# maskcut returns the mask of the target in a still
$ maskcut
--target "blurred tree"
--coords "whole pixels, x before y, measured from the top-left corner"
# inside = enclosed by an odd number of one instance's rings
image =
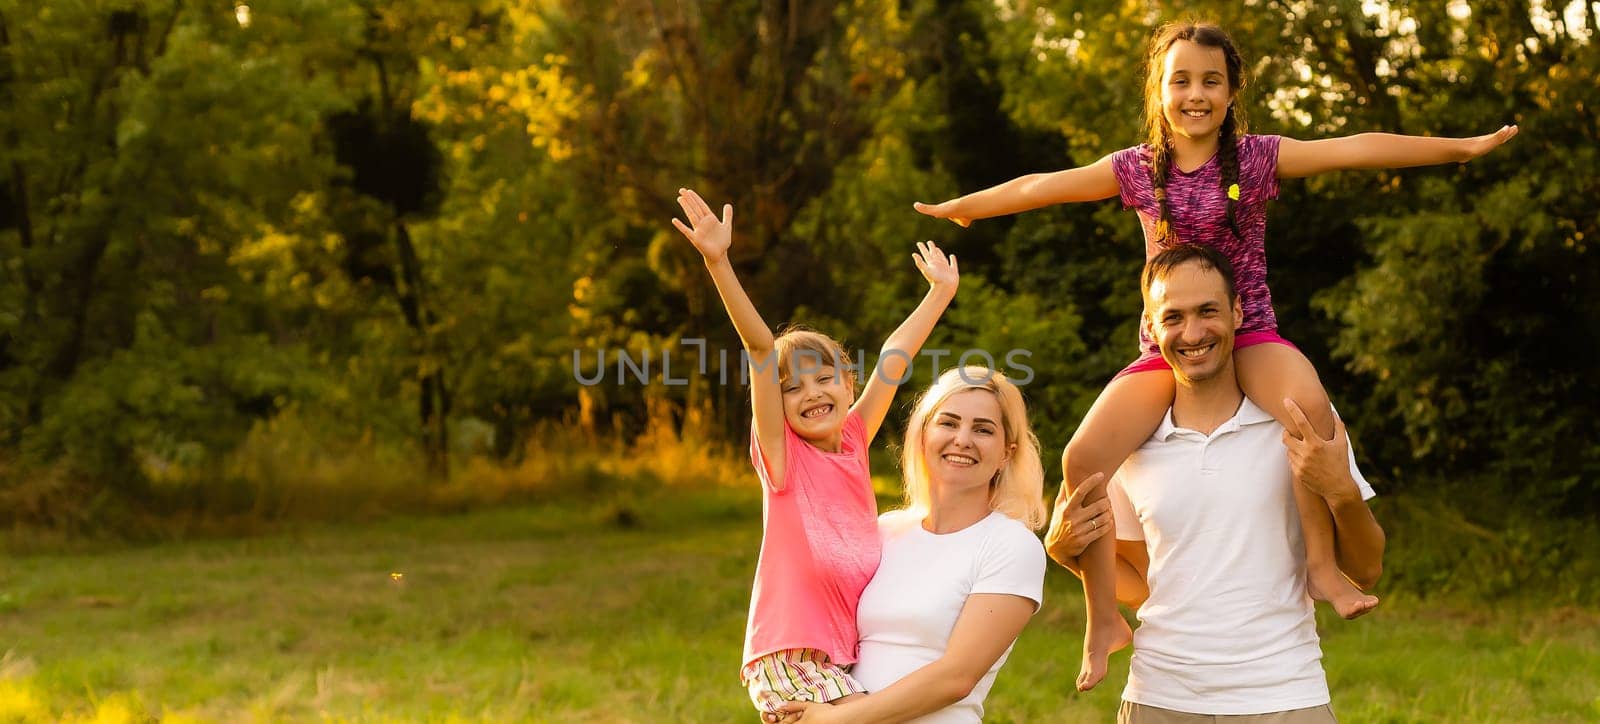
[[[160,3],[6,3],[0,10],[0,162],[5,178],[7,209],[0,238],[0,394],[0,439],[48,459],[66,455],[114,481],[136,486],[140,459],[173,459],[205,444],[225,447],[247,429],[251,417],[270,413],[293,382],[283,375],[295,354],[263,348],[259,334],[273,310],[257,305],[227,261],[238,242],[287,212],[299,189],[316,186],[331,166],[314,151],[316,118],[341,102],[337,92],[309,68],[344,52],[346,18],[339,3],[305,2],[280,18],[244,27],[230,8]],[[225,361],[247,349],[273,352],[248,358],[253,370],[235,370]],[[166,373],[149,373],[157,360],[174,363]]]
[[[1559,5],[1519,2],[1399,7],[1387,12],[1375,89],[1393,99],[1408,130],[1458,135],[1482,132],[1508,121],[1520,124],[1521,134],[1501,152],[1459,168],[1390,175],[1384,194],[1399,203],[1355,214],[1373,261],[1317,298],[1317,307],[1341,323],[1333,349],[1371,388],[1361,416],[1396,434],[1376,436],[1383,458],[1397,465],[1410,459],[1443,473],[1441,480],[1472,481],[1461,493],[1491,490],[1557,513],[1593,515],[1600,507],[1600,424],[1585,411],[1600,404],[1600,390],[1592,382],[1596,363],[1586,352],[1600,327],[1594,293],[1600,274],[1592,246],[1598,220],[1592,200],[1600,195],[1596,177],[1600,57],[1596,48],[1595,8],[1585,2]]]
[[[412,350],[422,445],[430,472],[439,479],[448,475],[450,391],[434,289],[412,236],[412,225],[435,216],[442,201],[442,159],[426,123],[414,117],[412,104],[419,92],[418,56],[449,44],[449,30],[462,30],[469,21],[465,10],[429,3],[360,3],[364,19],[363,42],[357,53],[372,74],[363,80],[359,69],[350,81],[361,98],[356,107],[333,114],[326,120],[335,158],[346,173],[329,195],[330,212],[346,244],[345,272],[386,289],[392,295],[414,340]]]
[[[572,154],[566,162],[579,197],[608,210],[613,222],[596,228],[580,278],[586,281],[578,340],[596,345],[666,346],[683,337],[709,338],[711,377],[724,378],[717,350],[730,349],[732,374],[737,375],[737,342],[693,252],[668,226],[677,187],[694,186],[716,206],[728,201],[738,207],[734,264],[769,322],[789,321],[802,303],[825,315],[840,312],[825,250],[796,238],[789,230],[800,210],[830,188],[839,163],[855,154],[873,131],[873,114],[903,79],[896,43],[906,42],[898,3],[873,0],[847,2],[733,3],[714,8],[651,2],[558,3],[544,17],[562,52],[563,72],[586,96],[562,135]],[[682,404],[694,415],[704,410],[721,411],[723,430],[743,428],[743,391],[736,385],[713,385],[694,375]],[[607,329],[612,320],[627,320],[629,330]],[[694,367],[697,360],[685,355],[679,369]]]
[[[73,463],[129,490],[167,466],[224,455],[252,425],[292,408],[341,433],[421,440],[436,473],[446,468],[450,421],[478,417],[495,427],[494,453],[513,460],[542,421],[629,436],[666,417],[695,434],[743,439],[747,410],[734,336],[693,252],[667,225],[679,186],[738,206],[735,266],[769,322],[807,321],[870,353],[923,293],[908,256],[916,240],[934,237],[961,257],[967,282],[930,348],[1031,353],[1029,399],[1047,450],[1062,445],[1107,379],[1134,354],[1140,230],[1117,201],[1051,208],[961,229],[914,214],[909,202],[945,198],[1027,172],[1084,164],[1138,141],[1144,43],[1174,9],[1141,0],[857,0],[701,3],[468,0],[426,4],[331,0],[267,7],[72,0],[0,6],[0,454]],[[1241,98],[1253,131],[1314,138],[1372,130],[1466,136],[1516,121],[1523,131],[1508,147],[1466,166],[1337,174],[1286,183],[1269,219],[1271,280],[1285,334],[1308,352],[1351,423],[1370,468],[1415,489],[1519,496],[1559,513],[1600,512],[1594,363],[1582,352],[1600,324],[1592,299],[1596,282],[1596,10],[1586,3],[1201,2],[1182,9],[1226,26],[1250,61],[1252,83]],[[617,382],[617,351],[653,356],[646,384]],[[700,362],[685,338],[707,338],[707,371],[670,386],[659,360],[669,355],[675,380]],[[571,372],[576,349],[588,374],[600,349],[608,351],[605,381],[581,385]]]
[[[572,76],[564,47],[552,26],[564,22],[545,6],[505,3],[478,7],[469,22],[449,38],[448,50],[421,59],[421,87],[413,112],[438,130],[447,172],[445,201],[435,220],[417,226],[415,234],[439,279],[436,283],[458,412],[491,422],[494,430],[494,454],[515,460],[535,422],[574,413],[580,389],[573,372],[572,351],[624,344],[626,337],[626,320],[588,312],[601,294],[589,273],[597,268],[595,256],[610,249],[605,235],[619,228],[603,196],[585,195],[586,187],[574,184],[572,127],[589,94]],[[585,355],[584,375],[592,375],[593,354]],[[584,388],[592,401],[604,387]],[[665,306],[646,297],[640,306]]]

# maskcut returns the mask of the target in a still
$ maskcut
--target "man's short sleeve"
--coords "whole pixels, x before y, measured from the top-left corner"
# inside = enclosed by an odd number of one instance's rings
[[[1363,501],[1376,497],[1376,493],[1359,469],[1353,450],[1353,443],[1349,443],[1347,438],[1347,455],[1351,474],[1361,492]],[[1335,416],[1340,417],[1336,408],[1331,408]]]
[[[1107,485],[1106,493],[1110,501],[1115,522],[1115,528],[1116,538],[1120,540],[1141,541],[1145,539],[1140,521],[1122,486],[1122,477],[1118,473]]]
[[[1347,444],[1347,452],[1351,474],[1361,492],[1363,501],[1368,500],[1376,496],[1375,491],[1364,477],[1357,464],[1353,451],[1353,446]]]

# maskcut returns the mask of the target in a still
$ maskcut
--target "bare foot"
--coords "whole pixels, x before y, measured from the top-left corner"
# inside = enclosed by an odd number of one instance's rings
[[[1330,566],[1328,571],[1313,571],[1308,574],[1308,585],[1313,599],[1327,601],[1343,619],[1352,620],[1368,613],[1377,607],[1379,599],[1360,590],[1335,569]]]
[[[1104,623],[1092,622],[1086,632],[1080,672],[1076,682],[1077,691],[1088,691],[1101,682],[1106,675],[1108,666],[1107,661],[1109,654],[1128,646],[1132,639],[1132,631],[1124,619],[1119,615],[1114,614],[1106,617],[1108,621]]]

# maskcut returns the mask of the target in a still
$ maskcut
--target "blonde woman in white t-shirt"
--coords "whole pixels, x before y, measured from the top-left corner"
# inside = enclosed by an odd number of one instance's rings
[[[902,460],[907,505],[879,517],[883,561],[859,603],[860,652],[852,675],[868,689],[868,695],[837,706],[796,702],[785,704],[786,722],[981,722],[984,700],[1017,637],[1041,603],[1045,563],[1044,549],[1034,533],[1045,521],[1038,443],[1028,424],[1026,407],[1019,389],[999,371],[970,366],[948,370],[919,399],[908,422]]]

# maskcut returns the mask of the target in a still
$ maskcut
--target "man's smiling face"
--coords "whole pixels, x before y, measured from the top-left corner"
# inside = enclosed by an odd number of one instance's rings
[[[1145,300],[1149,333],[1158,343],[1163,357],[1173,369],[1180,383],[1202,382],[1230,369],[1234,338],[1243,317],[1238,298],[1230,299],[1226,283],[1220,272],[1200,260],[1191,260],[1180,265],[1150,284]]]

